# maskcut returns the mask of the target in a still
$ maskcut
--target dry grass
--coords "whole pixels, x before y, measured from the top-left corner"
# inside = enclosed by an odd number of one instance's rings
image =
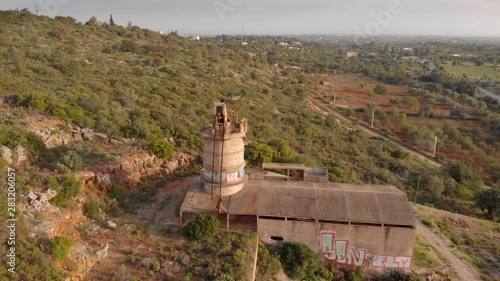
[[[443,266],[444,262],[439,258],[438,254],[435,250],[425,239],[421,234],[417,234],[415,244],[413,256],[413,269],[434,269]]]
[[[416,214],[419,219],[426,219],[432,221],[436,225],[435,230],[440,231],[443,236],[450,240],[450,244],[454,246],[461,258],[476,268],[480,272],[482,280],[492,280],[496,281],[500,280],[500,239],[500,224],[485,220],[478,219],[423,206],[417,204],[414,208]],[[414,257],[416,267],[429,265],[433,264],[434,257],[429,249],[417,238]],[[452,239],[457,240],[454,243]]]

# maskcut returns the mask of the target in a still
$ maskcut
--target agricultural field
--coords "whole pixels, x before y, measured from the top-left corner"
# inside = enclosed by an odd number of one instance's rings
[[[418,90],[402,85],[384,85],[387,92],[376,94],[374,89],[383,82],[358,74],[339,74],[337,75],[320,75],[312,78],[308,88],[324,97],[325,105],[332,107],[334,102],[337,108],[344,108],[362,122],[371,125],[372,111],[374,111],[374,127],[381,130],[391,136],[396,137],[432,155],[436,135],[438,139],[438,144],[436,156],[447,161],[460,161],[477,168],[483,176],[483,180],[490,181],[496,174],[495,168],[497,164],[491,165],[495,160],[500,158],[498,147],[498,136],[492,134],[490,126],[479,116],[454,116],[454,111],[457,106],[464,108],[466,112],[473,112],[479,105],[457,95],[449,97],[423,90]]]
[[[468,62],[464,62],[454,65],[451,61],[446,61],[440,64],[445,70],[447,72],[458,78],[465,77],[473,81],[480,79],[490,78],[496,83],[500,83],[500,67],[496,67],[491,64],[486,64],[481,66]]]

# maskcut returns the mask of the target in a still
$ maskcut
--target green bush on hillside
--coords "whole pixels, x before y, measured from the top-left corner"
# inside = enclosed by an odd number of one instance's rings
[[[94,218],[98,215],[99,211],[99,205],[98,203],[94,201],[90,201],[85,204],[83,212],[86,217],[90,218]]]
[[[69,238],[58,236],[56,236],[52,241],[51,239],[50,245],[51,253],[52,257],[59,261],[66,260],[68,257],[69,251],[72,246],[73,246],[73,242]]]
[[[83,159],[76,151],[70,150],[65,153],[59,160],[55,165],[55,169],[61,172],[67,173],[81,169],[83,166]]]
[[[294,243],[290,243],[286,242],[282,247],[279,252],[280,260],[284,270],[287,275],[291,278],[299,280],[314,280],[321,275],[321,273],[323,266],[320,256],[311,250],[307,246],[300,244]]]
[[[174,154],[174,148],[173,144],[168,141],[164,140],[156,140],[149,145],[148,152],[154,155],[159,158],[171,158]]]
[[[31,132],[28,132],[23,129],[19,129],[11,126],[6,126],[0,125],[0,146],[5,146],[11,149],[15,148],[19,145],[25,148],[27,152],[31,153],[36,156],[40,156],[43,157],[47,155],[48,151],[45,145],[39,136]]]
[[[218,232],[220,224],[219,220],[215,217],[210,215],[202,214],[197,217],[197,219],[193,222],[189,223],[184,229],[184,234],[188,237],[194,240],[199,241],[205,241],[209,238],[215,236]]]
[[[58,194],[51,201],[52,204],[58,207],[63,208],[68,207],[68,201],[73,198],[80,194],[81,190],[81,183],[73,177],[69,176],[62,176],[59,181],[61,188],[57,190]]]
[[[257,275],[257,280],[271,280],[272,276],[278,273],[280,266],[279,256],[275,253],[271,252],[265,245],[259,244],[258,248]]]
[[[247,162],[250,167],[261,167],[263,163],[271,162],[273,158],[273,148],[266,144],[256,142],[250,144],[246,146],[244,154],[245,154],[245,158]]]
[[[113,184],[111,188],[109,189],[108,194],[111,198],[115,199],[119,202],[123,202],[123,201],[125,198],[126,194],[123,188],[120,186],[116,184]]]

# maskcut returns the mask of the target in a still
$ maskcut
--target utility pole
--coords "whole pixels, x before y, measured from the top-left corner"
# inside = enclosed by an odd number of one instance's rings
[[[338,95],[334,94],[334,103],[333,106],[335,110],[336,108],[336,96]]]
[[[435,142],[434,146],[433,153],[432,157],[434,158],[436,155],[437,146],[438,138],[439,137],[435,136]]]
[[[371,128],[375,127],[374,126],[374,111],[376,110],[372,110],[372,115],[371,124]]]
[[[416,190],[414,196],[414,200],[413,200],[414,202],[412,203],[416,204],[417,200],[417,192],[418,194],[419,187],[421,180],[421,175],[420,173],[418,180]]]

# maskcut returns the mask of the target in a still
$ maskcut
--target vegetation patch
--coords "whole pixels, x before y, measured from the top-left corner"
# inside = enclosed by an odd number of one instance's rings
[[[72,246],[73,246],[73,242],[69,238],[58,236],[55,237],[55,238],[51,240],[50,244],[51,254],[55,259],[59,261],[66,260],[68,257],[69,251]]]
[[[184,230],[184,234],[188,237],[197,241],[201,242],[206,240],[211,237],[215,236],[218,232],[220,224],[219,220],[214,216],[203,214],[197,216],[196,220],[192,222],[185,226]]]

